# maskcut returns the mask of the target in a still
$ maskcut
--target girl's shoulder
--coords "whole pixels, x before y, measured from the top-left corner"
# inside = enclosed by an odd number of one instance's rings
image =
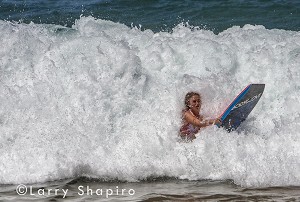
[[[189,110],[187,109],[183,109],[181,113],[182,117],[183,119],[188,112],[189,114]]]
[[[192,117],[196,116],[191,112],[192,111],[188,109],[184,109],[183,111],[182,109],[182,117],[184,120],[187,115],[190,116],[194,116]],[[197,116],[196,118],[198,118]]]
[[[183,108],[182,113],[188,112],[190,110],[186,109],[184,109]]]
[[[182,111],[182,115],[185,115],[186,113],[190,113],[190,110],[188,109],[183,109]]]
[[[199,114],[200,115],[196,116],[188,109],[184,109],[183,111],[182,109],[182,118],[184,118],[187,114],[188,116],[188,114],[193,116],[196,117],[196,118],[201,120],[204,119],[203,115]]]

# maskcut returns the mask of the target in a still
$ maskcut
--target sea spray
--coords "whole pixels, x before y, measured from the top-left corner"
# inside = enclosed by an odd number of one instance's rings
[[[209,179],[218,180],[232,179],[237,184],[245,186],[277,186],[300,185],[300,153],[299,90],[300,36],[299,32],[279,30],[269,30],[261,26],[232,27],[216,35],[211,31],[191,28],[180,24],[171,31],[154,33],[150,30],[144,30],[90,17],[83,17],[70,28],[55,25],[33,24],[22,24],[0,21],[1,32],[0,67],[0,153],[0,184],[33,183],[84,175],[105,179],[114,179],[133,181],[162,176],[193,180]],[[214,127],[202,129],[193,143],[178,143],[178,130],[180,126],[184,94],[191,90],[201,92],[203,99],[202,113],[207,117],[217,117],[237,94],[249,83],[266,83],[266,89],[260,101],[248,118],[237,131],[230,133]]]

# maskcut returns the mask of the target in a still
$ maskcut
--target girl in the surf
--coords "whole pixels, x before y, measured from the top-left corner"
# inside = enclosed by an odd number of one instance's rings
[[[180,129],[180,135],[182,139],[188,140],[192,140],[196,138],[195,135],[200,129],[201,128],[206,127],[210,125],[221,124],[221,122],[219,118],[213,119],[204,119],[204,118],[200,113],[201,103],[202,105],[200,93],[199,94],[195,92],[190,92],[186,94],[184,104],[185,102],[185,108],[182,112],[182,118],[183,124]]]

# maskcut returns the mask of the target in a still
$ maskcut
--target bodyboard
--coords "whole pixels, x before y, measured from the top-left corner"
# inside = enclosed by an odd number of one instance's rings
[[[236,97],[223,113],[220,117],[221,117],[222,124],[218,126],[220,127],[224,127],[228,132],[230,132],[237,129],[240,125],[247,117],[253,109],[259,100],[263,93],[265,86],[265,84],[250,84]]]

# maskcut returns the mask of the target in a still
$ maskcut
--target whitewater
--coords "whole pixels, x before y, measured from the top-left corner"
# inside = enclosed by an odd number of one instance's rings
[[[0,184],[36,183],[83,176],[108,180],[118,180],[132,182],[159,177],[168,177],[192,180],[233,180],[235,184],[247,187],[290,186],[300,186],[300,96],[300,32],[275,29],[269,30],[259,25],[234,26],[218,34],[182,23],[173,28],[172,32],[154,32],[150,30],[143,30],[139,27],[129,27],[119,23],[86,17],[82,17],[70,28],[57,25],[15,23],[0,20]],[[263,95],[253,111],[237,131],[228,133],[221,128],[213,127],[202,129],[193,143],[183,143],[178,140],[178,131],[181,124],[181,111],[184,106],[183,100],[186,93],[192,90],[201,93],[203,105],[201,112],[204,116],[211,118],[219,116],[236,95],[250,83],[265,83],[266,87]]]

